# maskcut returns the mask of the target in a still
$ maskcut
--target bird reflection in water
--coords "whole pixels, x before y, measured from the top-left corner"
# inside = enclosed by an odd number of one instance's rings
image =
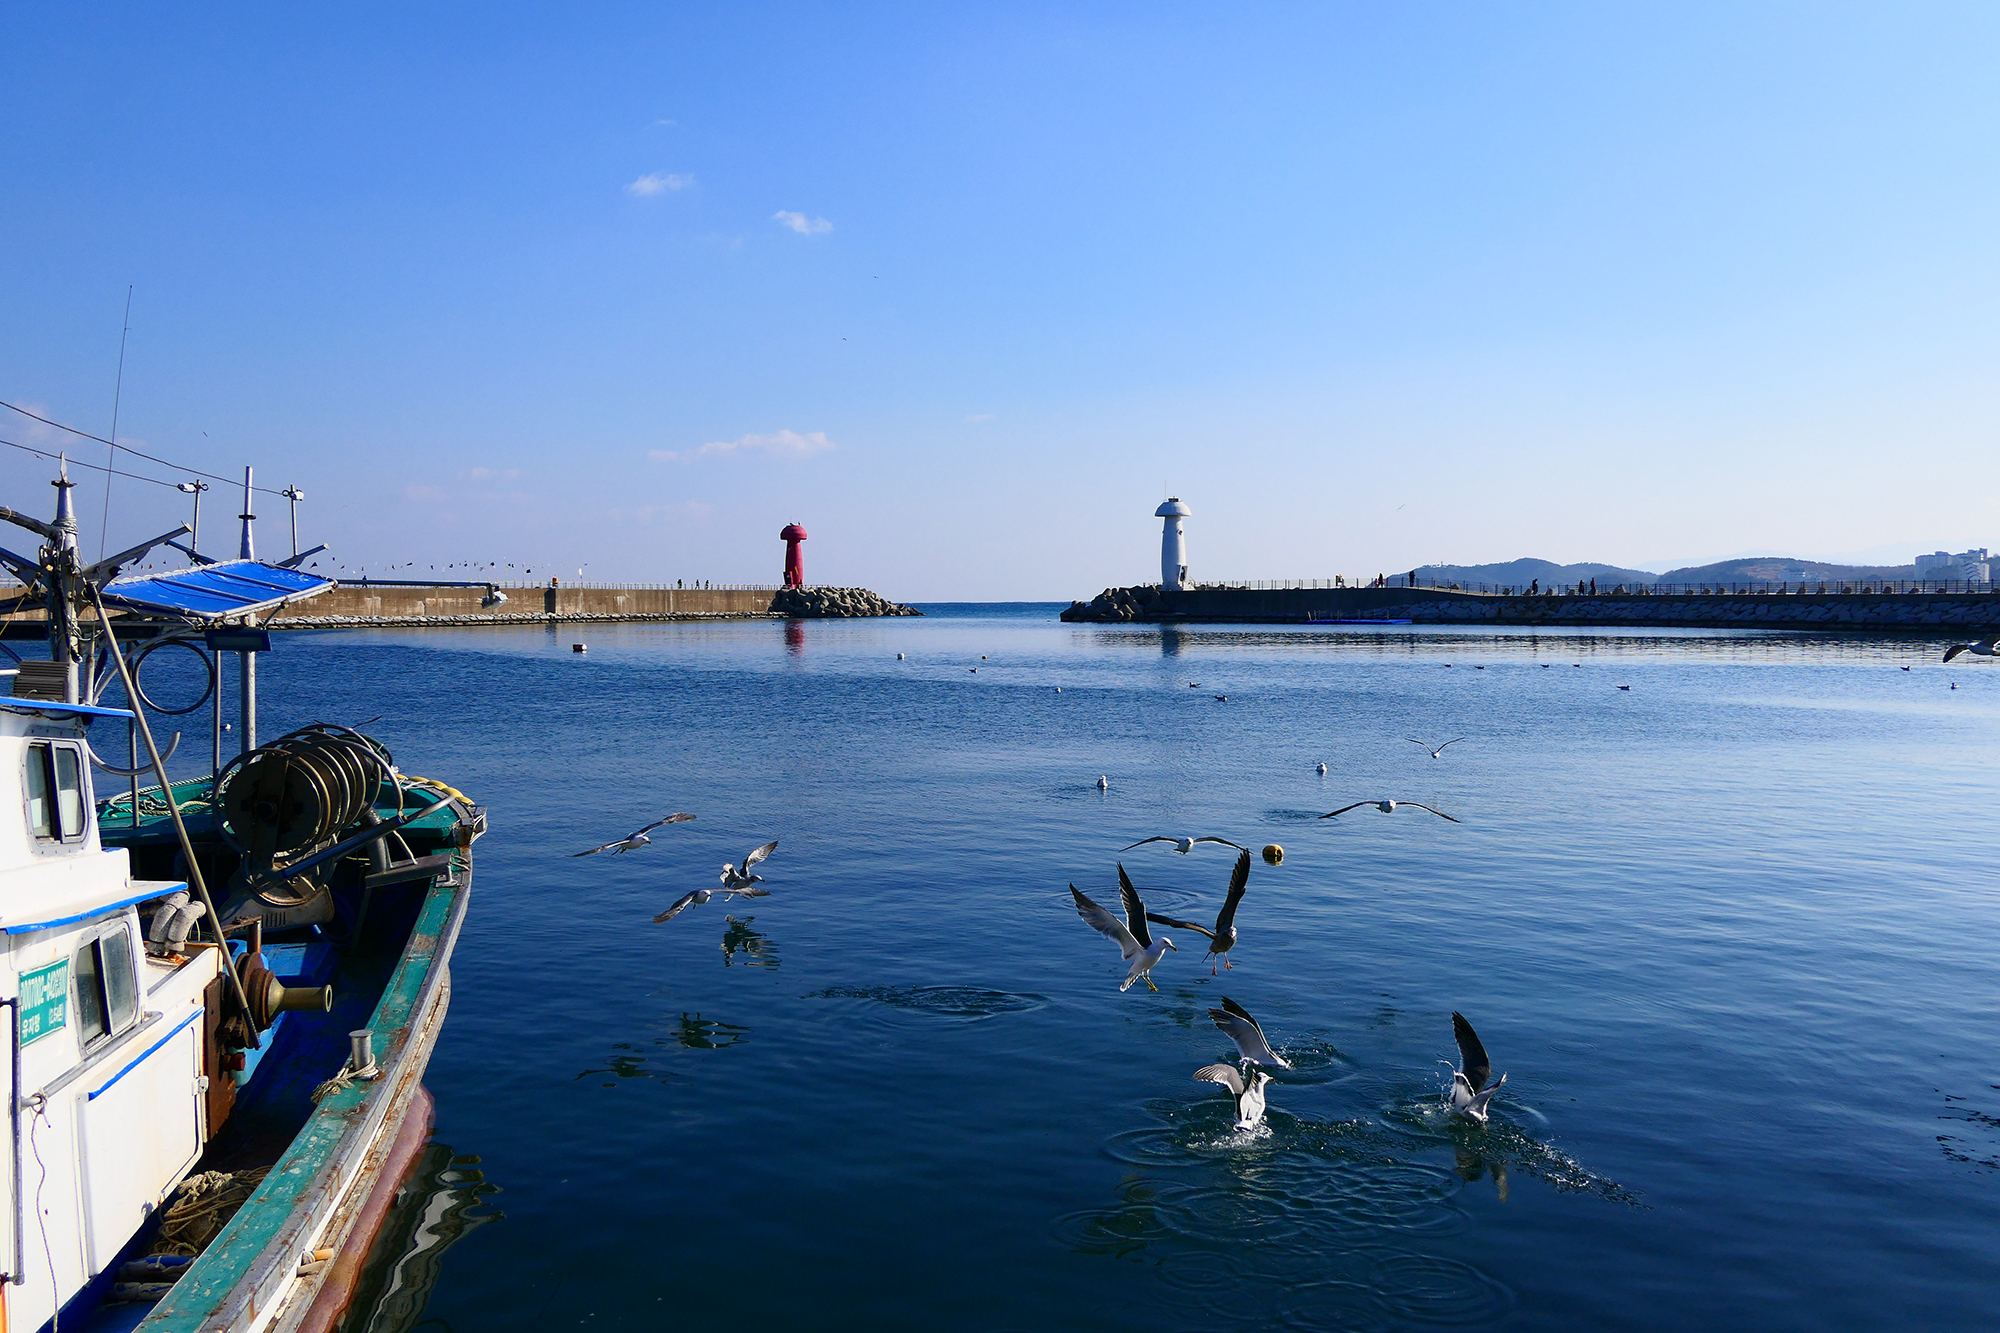
[[[699,1013],[692,1014],[682,1013],[679,1018],[675,1036],[680,1045],[688,1049],[709,1050],[720,1049],[738,1044],[745,1039],[748,1029],[743,1026],[715,1020],[704,1019]]]
[[[763,934],[752,929],[753,915],[742,918],[726,916],[727,926],[719,946],[724,955],[725,966],[740,964],[753,967],[776,968],[779,964],[776,945]]]
[[[1499,1200],[1504,1203],[1508,1200],[1509,1186],[1506,1161],[1500,1156],[1489,1157],[1460,1145],[1455,1150],[1455,1169],[1458,1175],[1468,1182],[1476,1182],[1489,1174],[1495,1184]]]

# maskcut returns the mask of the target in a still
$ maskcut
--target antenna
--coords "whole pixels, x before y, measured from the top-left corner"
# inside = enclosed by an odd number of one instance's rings
[[[128,284],[114,391],[114,408],[108,445],[107,466],[100,532],[100,560],[103,556],[108,530],[108,511],[112,480],[112,470],[115,466],[117,428],[122,392],[122,370],[129,330],[129,316],[133,287]]]
[[[243,494],[243,511],[239,516],[242,522],[239,558],[246,560],[255,559],[252,524],[256,516],[252,511],[252,467],[246,466],[244,471]]]

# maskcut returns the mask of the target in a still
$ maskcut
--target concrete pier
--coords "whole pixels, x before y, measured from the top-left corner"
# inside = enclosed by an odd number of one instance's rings
[[[1432,588],[1278,588],[1202,587],[1173,591],[1144,586],[1106,590],[1088,603],[1075,601],[1061,616],[1066,622],[1117,622],[1312,623],[1345,620],[1407,620],[1419,624],[1550,626],[1743,628],[1783,630],[1935,630],[1972,636],[2000,632],[2000,593],[1763,593],[1503,595]]]
[[[346,584],[278,611],[269,624],[271,629],[370,626],[451,626],[623,621],[665,621],[757,618],[838,618],[921,614],[863,589],[812,588],[787,590],[774,587],[677,588],[653,586],[500,586],[508,601],[486,606],[487,588],[369,583]]]

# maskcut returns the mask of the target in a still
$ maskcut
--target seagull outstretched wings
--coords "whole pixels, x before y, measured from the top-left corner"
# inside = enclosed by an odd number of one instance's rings
[[[690,813],[676,812],[653,822],[619,839],[573,854],[569,854],[572,858],[592,855],[608,851],[619,854],[651,844],[650,831],[666,825],[693,820],[696,816]]]

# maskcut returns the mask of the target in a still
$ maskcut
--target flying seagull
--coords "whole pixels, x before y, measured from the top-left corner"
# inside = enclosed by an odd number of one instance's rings
[[[1237,1119],[1235,1128],[1239,1130],[1254,1129],[1262,1122],[1266,1108],[1266,1086],[1273,1080],[1260,1069],[1252,1069],[1247,1078],[1236,1068],[1227,1064],[1211,1064],[1195,1071],[1193,1078],[1197,1081],[1214,1082],[1227,1088],[1234,1096]]]
[[[1070,888],[1079,914],[1085,922],[1120,946],[1122,957],[1131,961],[1131,969],[1118,990],[1125,991],[1136,981],[1143,978],[1150,989],[1159,992],[1149,974],[1168,949],[1177,949],[1166,936],[1153,940],[1146,920],[1145,905],[1120,864],[1118,869],[1126,921],[1122,922],[1071,884]]]
[[[1942,660],[1947,664],[1960,654],[1969,652],[1978,656],[2000,656],[2000,637],[1994,637],[1978,643],[1964,643],[1951,645],[1946,651]]]
[[[1437,747],[1433,748],[1424,743],[1413,738],[1406,738],[1410,743],[1417,744],[1422,748],[1426,749],[1434,760],[1441,758],[1442,751],[1450,745],[1461,741],[1465,737],[1460,737],[1448,741]]]
[[[753,886],[762,881],[763,876],[750,874],[751,868],[760,863],[773,853],[778,843],[774,840],[756,848],[747,854],[740,865],[724,862],[719,878],[725,889],[735,896],[764,896],[768,891],[754,890]]]
[[[712,898],[713,891],[706,889],[695,889],[684,895],[663,912],[652,918],[656,924],[668,921],[691,905],[704,905]]]
[[[1219,1029],[1228,1035],[1239,1051],[1239,1059],[1244,1062],[1290,1069],[1291,1065],[1271,1049],[1259,1024],[1246,1010],[1225,996],[1221,1008],[1209,1008],[1208,1013]]]
[[[1453,1110],[1481,1124],[1487,1123],[1489,1102],[1506,1080],[1506,1073],[1489,1087],[1487,1083],[1491,1073],[1490,1060],[1476,1032],[1462,1015],[1455,1011],[1452,1015],[1455,1036],[1461,1055],[1460,1070],[1454,1071],[1450,1102]]]
[[[1393,813],[1396,809],[1406,806],[1422,809],[1455,823],[1463,823],[1459,819],[1445,814],[1421,803],[1406,801],[1382,800],[1364,800],[1342,807],[1319,818],[1332,818],[1357,808],[1372,806],[1384,813]]]
[[[1233,872],[1224,904],[1216,918],[1213,931],[1193,922],[1147,912],[1147,921],[1195,931],[1208,939],[1210,946],[1204,960],[1222,958],[1225,966],[1234,967],[1224,955],[1232,948],[1237,939],[1234,917],[1246,889],[1251,865],[1251,853],[1242,849]],[[1216,970],[1211,962],[1212,976]]]
[[[651,841],[649,835],[651,831],[664,825],[689,821],[695,818],[694,814],[676,812],[656,821],[620,839],[578,853],[570,854],[571,858],[591,855],[608,851],[620,854],[650,845]]]
[[[1234,848],[1247,854],[1247,849],[1226,839],[1210,836],[1179,838],[1163,835],[1158,835],[1140,841],[1120,850],[1131,850],[1139,846],[1155,842],[1166,842],[1174,845],[1171,849],[1183,855],[1190,853],[1196,845],[1204,843],[1217,844]]]

